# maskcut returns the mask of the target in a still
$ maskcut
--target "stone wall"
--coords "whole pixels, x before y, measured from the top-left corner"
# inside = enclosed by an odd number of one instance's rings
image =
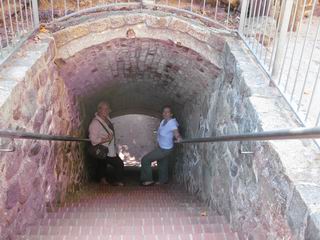
[[[98,85],[91,97],[100,89],[105,86],[104,69],[99,64],[99,69],[90,69],[88,81],[80,82],[83,74],[74,67],[69,76],[61,74],[65,64],[77,54],[80,54],[80,70],[88,65],[90,58],[93,63],[97,63],[95,55],[81,55],[82,51],[91,50],[93,54],[100,53],[99,48],[103,45],[108,51],[109,43],[119,43],[123,50],[124,59],[126,59],[126,49],[123,43],[127,43],[135,47],[142,46],[143,53],[150,53],[145,63],[150,62],[150,57],[159,58],[163,48],[167,49],[163,58],[164,64],[152,64],[159,69],[154,68],[153,72],[158,71],[159,81],[155,82],[153,78],[144,77],[151,83],[156,83],[157,88],[174,89],[174,80],[170,84],[166,78],[170,72],[174,79],[191,73],[190,63],[200,71],[201,79],[195,78],[194,89],[184,85],[187,81],[181,78],[180,83],[184,92],[175,95],[167,93],[163,95],[157,101],[175,98],[182,103],[188,98],[192,98],[196,91],[201,92],[201,87],[206,85],[206,82],[219,73],[221,53],[224,39],[220,36],[220,31],[207,31],[205,26],[195,21],[189,22],[184,19],[179,19],[171,14],[144,12],[134,12],[103,14],[88,21],[88,18],[71,19],[71,22],[55,23],[57,28],[61,30],[53,34],[40,34],[34,39],[30,39],[1,70],[2,75],[0,91],[1,103],[1,128],[17,129],[17,125],[24,131],[57,134],[66,134],[78,136],[83,134],[82,127],[86,125],[82,121],[86,121],[85,111],[80,111],[78,105],[84,102],[72,96],[83,97],[90,90],[89,86]],[[1,190],[0,209],[5,209],[1,215],[1,234],[5,237],[12,232],[20,233],[25,225],[31,223],[43,215],[47,202],[53,202],[63,199],[67,191],[71,190],[83,180],[83,158],[80,146],[76,143],[69,144],[26,140],[18,140],[17,152],[10,154],[2,154],[0,159],[1,169],[4,177],[9,172],[12,176],[1,179]],[[114,76],[119,72],[125,81],[128,74],[124,74],[122,64],[115,64],[111,62],[116,69],[110,79],[120,80]],[[155,88],[139,82],[131,90],[147,86],[144,92],[151,96],[156,93]],[[75,75],[73,87],[78,86],[81,94],[67,86]],[[134,31],[136,39],[131,40],[127,35],[130,29]],[[159,47],[159,53],[148,47],[156,42]],[[36,183],[25,191],[23,185],[31,182]],[[149,74],[148,64],[140,71]],[[26,192],[26,201],[20,200],[22,192]],[[101,72],[101,79],[95,78],[97,70]],[[129,101],[135,100],[138,95],[130,95]],[[158,111],[161,107],[160,102],[155,108],[150,110]],[[134,65],[129,75],[139,67]],[[156,97],[145,99],[146,104]],[[180,62],[175,61],[180,52]],[[143,64],[143,55],[138,52]],[[171,64],[167,61],[174,61],[176,65]],[[130,58],[130,62],[134,63],[135,59]],[[104,62],[106,54],[100,60]],[[200,57],[199,53],[209,58]],[[118,59],[110,57],[111,61]],[[79,116],[85,116],[81,121]],[[11,158],[16,160],[8,162]],[[119,91],[123,86],[118,86]],[[30,163],[31,167],[25,166]],[[210,41],[209,45],[205,41]],[[184,65],[182,69],[178,67]]]
[[[319,152],[311,141],[285,141],[253,142],[234,142],[195,144],[188,144],[179,147],[180,157],[176,167],[176,176],[179,181],[184,183],[191,193],[196,194],[228,219],[232,224],[234,228],[241,231],[243,239],[319,239],[319,233],[317,225],[319,204],[314,201],[310,204],[312,199],[319,199],[319,171]],[[181,115],[185,138],[216,136],[227,134],[245,133],[266,130],[295,127],[299,126],[290,109],[276,89],[270,85],[268,79],[258,67],[251,56],[247,54],[242,45],[231,40],[225,47],[225,57],[224,74],[216,80],[213,88],[203,95],[198,97],[196,103],[185,106]]]
[[[81,145],[77,143],[30,140],[16,140],[16,151],[11,153],[0,152],[0,239],[14,239],[13,234],[21,232],[25,226],[33,222],[38,218],[44,215],[45,209],[52,204],[63,200],[67,192],[75,190],[85,178],[83,167],[83,157]],[[82,135],[81,124],[77,100],[69,96],[63,80],[58,76],[54,62],[55,48],[52,39],[46,38],[35,44],[32,39],[17,53],[20,58],[11,58],[1,70],[0,91],[1,98],[0,111],[0,129],[9,129],[36,133],[60,135],[71,135],[78,136]]]
[[[206,65],[209,73],[204,75],[199,66],[189,65],[184,69],[199,69],[191,74],[187,71],[172,70],[172,66],[166,69],[170,73],[179,72],[181,79],[178,85],[170,85],[170,90],[186,88],[181,94],[181,100],[172,99],[180,108],[177,115],[185,137],[209,136],[257,131],[299,126],[295,118],[277,90],[269,84],[268,80],[242,43],[235,37],[222,31],[211,29],[195,21],[157,12],[140,11],[138,12],[118,13],[73,19],[56,25],[57,29],[63,29],[54,34],[60,71],[78,54],[83,61],[78,68],[63,77],[68,81],[73,77],[74,83],[69,89],[75,94],[83,95],[93,86],[103,87],[106,80],[104,72],[98,76],[99,69],[91,68],[90,76],[97,75],[88,81],[80,70],[92,65],[88,63],[103,63],[103,57],[97,61],[96,54],[101,46],[112,49],[107,43],[129,43],[121,46],[125,52],[127,46],[136,47],[131,43],[152,42],[163,42],[160,46],[167,46],[189,52],[195,57],[191,58]],[[190,191],[199,196],[227,217],[235,229],[243,231],[243,238],[254,239],[319,239],[319,192],[320,168],[317,153],[310,141],[272,141],[268,142],[236,142],[213,144],[189,144],[181,147],[176,172],[177,179],[185,184]],[[0,159],[1,183],[0,209],[6,209],[1,216],[1,226],[6,227],[5,235],[15,227],[20,231],[22,226],[43,213],[46,202],[62,199],[68,189],[78,185],[84,177],[81,173],[83,167],[82,154],[78,144],[53,143],[25,141],[19,141],[18,151],[12,155],[2,154]],[[79,111],[79,101],[69,96],[63,81],[58,76],[53,61],[53,45],[45,44],[31,44],[35,52],[28,54],[18,53],[19,59],[4,68],[8,81],[2,81],[0,91],[4,91],[1,112],[1,128],[23,126],[23,130],[46,133],[82,135]],[[168,85],[163,78],[159,78],[158,85],[148,89],[149,95],[140,94],[145,102],[151,101],[162,85]],[[118,66],[114,74],[110,74],[112,80],[117,75],[123,76],[122,80],[126,79],[123,68]],[[126,40],[129,29],[134,31],[136,40],[132,42]],[[145,85],[146,81],[132,87],[126,93]],[[24,184],[32,183],[30,190],[24,190]],[[193,86],[196,91],[192,96],[188,94]],[[84,57],[80,54],[90,52],[94,55]],[[148,68],[141,71],[147,74],[154,69]],[[167,95],[163,95],[158,100],[167,101]],[[138,104],[130,108],[146,108]],[[134,99],[135,95],[127,95],[129,100]],[[114,85],[118,90],[125,85]],[[33,62],[27,58],[37,56]],[[140,67],[133,66],[132,71]],[[165,75],[162,69],[159,74]],[[109,63],[115,66],[116,62]]]

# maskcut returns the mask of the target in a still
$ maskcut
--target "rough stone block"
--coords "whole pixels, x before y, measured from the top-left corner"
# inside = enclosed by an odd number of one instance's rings
[[[56,48],[55,43],[52,39],[52,38],[51,34],[50,36],[46,36],[49,38],[41,40],[43,43],[47,49],[48,50],[43,51],[43,55],[45,63],[49,64],[54,58],[55,56]]]
[[[208,41],[210,34],[209,32],[199,27],[193,26],[188,30],[188,34],[193,37],[199,40],[200,41],[204,42],[208,42]]]
[[[33,144],[32,142],[31,148],[28,154],[29,157],[31,157],[35,156],[40,152],[41,148],[41,144],[38,142],[34,142]]]
[[[33,89],[27,89],[29,90],[24,90],[22,101],[25,103],[21,105],[21,119],[26,123],[30,121],[34,115],[37,109],[37,101],[36,103],[37,97],[37,92]]]
[[[6,71],[2,71],[0,77],[2,79],[12,79],[18,82],[19,82],[24,79],[27,72],[30,68],[27,66],[11,66],[10,68],[6,69],[4,70]]]
[[[22,161],[22,154],[19,150],[18,154],[15,154],[15,158],[12,158],[13,153],[8,153],[11,155],[7,156],[6,163],[6,170],[5,172],[6,180],[10,180],[18,171],[21,165]]]
[[[169,29],[176,31],[184,32],[188,32],[188,31],[190,28],[190,24],[187,22],[179,19],[173,18],[172,18],[168,26]]]
[[[305,240],[315,240],[320,239],[320,228],[319,230],[320,222],[320,212],[318,211],[311,213],[308,217],[307,224],[304,237]]]
[[[93,33],[96,33],[105,31],[106,29],[111,27],[110,19],[104,19],[102,20],[96,21],[89,24],[88,25],[89,31]]]
[[[139,23],[143,23],[145,19],[145,15],[141,14],[129,14],[124,17],[126,22],[126,24],[131,25],[135,25]]]
[[[78,26],[67,28],[69,29],[65,29],[59,32],[54,34],[55,39],[57,47],[60,47],[72,40],[75,39],[82,37],[88,34],[89,34],[89,30],[87,26],[85,25],[78,25]]]
[[[85,26],[79,25],[81,26],[77,26],[70,29],[69,33],[71,38],[74,39],[82,37],[88,34],[89,34],[89,32],[88,27],[84,25]]]
[[[170,20],[170,18],[166,17],[156,17],[148,15],[146,17],[146,24],[148,27],[157,28],[167,28],[169,24]]]
[[[307,219],[308,211],[308,209],[305,203],[298,192],[295,189],[287,212],[288,222],[291,229],[295,237],[299,238],[299,236],[303,233]]]
[[[14,207],[18,202],[20,198],[21,194],[20,186],[18,182],[16,182],[12,184],[8,187],[8,189],[6,193],[6,201],[5,205],[7,209],[10,209]]]
[[[207,42],[209,45],[213,47],[217,50],[221,52],[222,52],[225,46],[226,42],[224,38],[215,33],[209,33],[209,36]]]
[[[110,27],[113,28],[118,28],[122,27],[126,24],[125,20],[123,16],[112,16],[114,17],[110,18]]]
[[[33,121],[33,131],[37,133],[40,131],[41,127],[43,124],[45,117],[46,113],[46,109],[44,106],[40,108],[36,111]]]
[[[19,202],[22,204],[26,202],[29,196],[35,189],[33,189],[33,180],[35,176],[38,169],[37,164],[31,159],[27,159],[23,166],[23,169],[19,176],[19,179],[21,191],[21,195],[19,199]]]

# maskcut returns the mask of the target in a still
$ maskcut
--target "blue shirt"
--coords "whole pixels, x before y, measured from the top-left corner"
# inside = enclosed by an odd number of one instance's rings
[[[157,138],[160,148],[165,149],[172,149],[174,145],[173,141],[174,133],[173,131],[177,129],[179,125],[176,119],[171,119],[165,124],[164,125],[165,120],[162,120],[158,129],[158,136]]]

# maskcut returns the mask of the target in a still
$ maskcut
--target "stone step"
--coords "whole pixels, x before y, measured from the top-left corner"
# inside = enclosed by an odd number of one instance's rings
[[[169,198],[165,198],[157,197],[156,196],[154,200],[150,199],[144,200],[143,198],[146,196],[150,196],[150,194],[144,194],[138,198],[134,198],[129,200],[120,199],[116,197],[112,198],[83,199],[79,200],[77,199],[73,199],[74,203],[68,203],[61,207],[74,207],[86,205],[97,204],[106,205],[112,203],[116,203],[123,206],[127,204],[131,204],[134,206],[142,206],[139,204],[144,203],[147,205],[156,205],[171,206],[175,203],[184,204],[198,204],[202,205],[204,204],[197,200],[190,200],[182,197],[173,199]]]
[[[216,212],[209,209],[202,203],[181,190],[173,187],[157,187],[143,188],[135,186],[120,188],[107,188],[101,187],[91,190],[86,194],[73,199],[73,202],[65,204],[56,209],[52,212],[48,212],[43,219],[39,220],[35,225],[28,228],[26,234],[17,239],[46,239],[79,240],[90,239],[104,240],[119,239],[124,240],[128,239],[133,240],[164,240],[168,239],[179,240],[238,240],[237,234],[233,232],[223,216],[218,216]]]
[[[126,202],[134,202],[139,201],[148,202],[152,202],[152,199],[143,200],[143,196],[149,195],[147,196],[153,195],[155,200],[158,202],[170,201],[174,201],[195,202],[199,202],[199,200],[193,198],[185,195],[171,197],[169,196],[162,196],[165,194],[169,194],[167,193],[162,193],[162,195],[150,193],[146,193],[140,192],[142,193],[135,193],[135,196],[130,193],[130,199],[126,200],[122,197],[126,197],[123,195],[118,195],[116,194],[108,196],[99,195],[82,198],[74,198],[74,200],[78,200],[82,202],[89,201],[93,202],[106,201],[112,201],[119,200],[119,204],[121,202],[125,203]],[[125,194],[128,195],[129,195],[129,194]]]
[[[66,226],[64,225],[75,226],[79,226],[83,225],[87,226],[116,224],[119,225],[148,225],[152,224],[153,225],[169,225],[173,224],[177,225],[182,224],[180,225],[197,224],[215,224],[217,223],[222,224],[226,224],[225,219],[221,216],[203,216],[191,217],[182,217],[178,218],[174,217],[168,218],[159,218],[155,217],[145,218],[125,217],[121,218],[75,218],[71,219],[51,218],[41,219],[38,224],[41,225],[52,225],[54,226],[59,225]]]
[[[150,204],[142,206],[141,207],[142,204],[139,206],[127,204],[126,206],[122,205],[118,206],[112,206],[115,204],[105,204],[101,205],[97,204],[85,204],[81,206],[61,207],[57,208],[52,211],[57,212],[66,211],[70,212],[75,211],[86,209],[93,211],[115,211],[116,208],[120,211],[138,211],[140,210],[145,211],[143,210],[150,211],[156,211],[157,209],[160,211],[171,211],[171,210],[187,208],[192,209],[192,208],[197,209],[203,209],[201,208],[207,209],[207,206],[202,205],[198,204],[190,204],[186,205],[177,203],[177,204],[169,206],[170,205],[160,205],[156,204],[152,205]]]
[[[202,204],[182,204],[176,203],[178,204],[165,205],[161,205],[151,204],[142,206],[140,205],[133,205],[129,204],[123,205],[111,206],[108,204],[98,205],[100,204],[84,204],[79,206],[63,207],[56,209],[57,212],[66,211],[70,212],[87,210],[90,211],[144,211],[171,211],[177,209],[194,209],[192,208],[197,209],[208,208]]]
[[[194,217],[201,216],[201,213],[198,211],[190,211],[186,210],[184,211],[162,212],[63,212],[49,213],[44,217],[47,218],[60,218],[65,219],[86,218],[155,218],[153,217],[161,218],[182,217]],[[211,213],[207,213],[208,216]]]
[[[191,210],[195,210],[200,211],[206,208],[203,206],[178,206],[164,207],[146,206],[140,207],[142,206],[127,206],[123,207],[119,206],[120,207],[108,206],[104,207],[90,206],[86,207],[80,206],[82,207],[74,207],[70,208],[58,209],[57,212],[140,212],[144,211],[153,212],[167,212],[178,211]]]
[[[106,235],[130,235],[135,234],[139,235],[152,234],[169,234],[180,233],[187,234],[210,233],[232,233],[228,225],[218,224],[191,224],[187,225],[180,224],[176,225],[158,225],[124,226],[111,225],[81,226],[34,226],[29,228],[26,235],[66,235],[79,236],[87,234]]]
[[[79,209],[60,211],[55,212],[56,215],[85,214],[93,214],[98,213],[96,214],[114,215],[118,215],[116,214],[123,215],[129,214],[143,215],[143,213],[152,214],[168,214],[173,213],[171,214],[185,213],[187,212],[192,213],[196,213],[200,214],[200,213],[205,211],[205,208],[178,208],[164,209],[166,208],[160,209],[155,208],[133,209],[121,209],[117,210],[116,208],[102,209],[89,209],[87,210],[84,208],[80,209]],[[215,212],[213,211],[208,211],[207,214],[215,214]],[[51,214],[52,216],[52,213],[48,213],[49,215]]]
[[[152,234],[140,235],[136,234],[130,235],[96,235],[98,234],[90,235],[75,236],[65,235],[54,235],[50,236],[42,235],[19,236],[16,240],[239,240],[237,234],[233,233],[209,233],[187,234],[182,233],[178,234],[174,233],[175,234]]]

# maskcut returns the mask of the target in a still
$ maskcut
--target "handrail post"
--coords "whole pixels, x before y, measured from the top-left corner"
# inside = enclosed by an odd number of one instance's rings
[[[244,24],[245,20],[247,16],[246,17],[247,13],[247,10],[246,12],[248,5],[248,0],[243,0],[242,3],[240,15],[240,20],[238,32],[242,34],[243,32],[244,26],[245,28]]]
[[[39,16],[39,11],[38,0],[32,0],[32,8],[33,12],[34,24],[35,29],[37,29],[38,28],[40,23]]]
[[[276,51],[275,51],[273,64],[272,71],[272,77],[277,76],[279,72],[282,65],[282,61],[284,61],[285,47],[287,39],[287,35],[292,11],[294,0],[286,0],[286,1],[283,7],[280,12],[280,17],[279,22],[280,20],[279,36],[276,43]],[[277,34],[279,33],[274,33]]]
[[[16,149],[15,143],[13,138],[11,138],[11,148],[0,148],[0,152],[14,152]]]

